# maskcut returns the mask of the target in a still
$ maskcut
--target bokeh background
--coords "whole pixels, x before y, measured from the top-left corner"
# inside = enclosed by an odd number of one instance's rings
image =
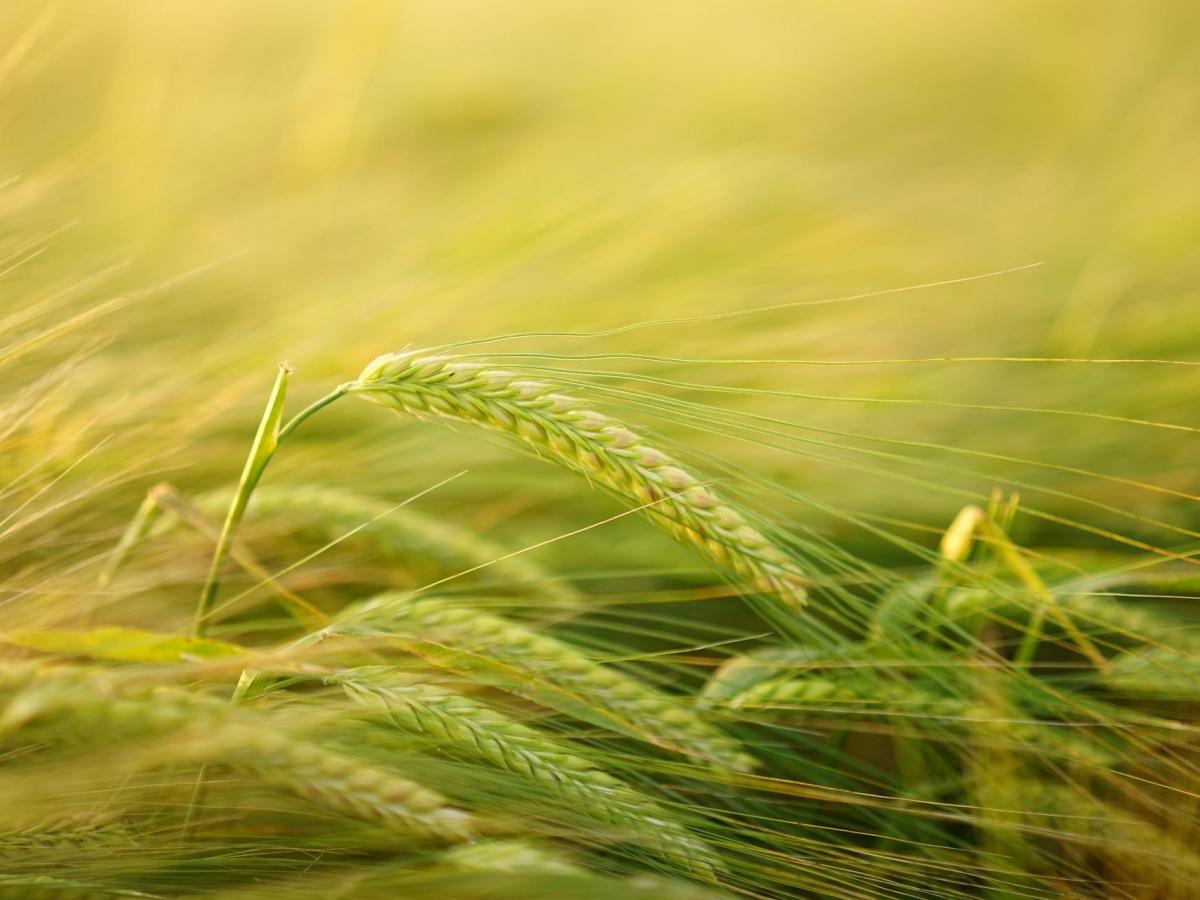
[[[330,2],[195,0],[6,1],[0,9],[0,198],[6,393],[56,372],[56,389],[25,410],[19,449],[47,472],[8,494],[25,507],[23,533],[59,543],[76,531],[111,539],[148,485],[166,477],[190,491],[233,480],[279,360],[295,365],[294,403],[317,397],[381,352],[526,331],[586,331],[790,303],[770,312],[649,327],[606,336],[529,338],[479,349],[564,354],[635,354],[690,359],[843,361],[931,359],[924,363],[724,365],[620,358],[555,363],[625,374],[623,386],[789,421],[800,443],[782,452],[716,421],[697,429],[631,405],[624,414],[698,454],[711,453],[797,492],[790,500],[761,490],[760,506],[783,522],[801,522],[859,554],[903,566],[903,553],[847,519],[860,516],[927,547],[960,505],[1000,485],[1054,518],[1021,517],[1017,534],[1025,543],[1121,546],[1095,529],[1160,548],[1187,547],[1194,535],[1196,369],[1193,365],[951,361],[975,356],[1194,360],[1200,331],[1200,7],[1191,2],[836,3]],[[465,525],[515,544],[543,539],[612,515],[613,503],[563,474],[471,438],[396,422],[345,403],[307,425],[270,477],[343,484],[397,500],[466,467],[470,472],[423,501]],[[599,569],[693,559],[630,519],[538,552],[551,565]],[[653,383],[647,378],[807,395],[715,393]],[[1031,266],[1007,274],[904,292],[893,289]],[[1170,429],[1074,413],[1171,423]]]

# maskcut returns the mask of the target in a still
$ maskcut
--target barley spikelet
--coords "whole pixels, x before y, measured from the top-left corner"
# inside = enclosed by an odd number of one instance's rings
[[[715,853],[674,820],[658,803],[634,790],[631,786],[600,770],[565,745],[462,694],[424,683],[405,683],[376,676],[356,677],[352,674],[336,677],[353,697],[381,712],[388,723],[402,730],[431,737],[444,752],[480,760],[528,778],[557,795],[568,809],[580,812],[617,829],[619,839],[639,845],[697,877],[713,880]]]
[[[454,807],[441,795],[395,773],[316,743],[270,719],[264,720],[230,704],[177,689],[136,687],[94,670],[61,667],[29,675],[29,666],[22,666],[10,682],[24,685],[14,692],[0,695],[0,740],[14,736],[71,744],[84,740],[129,741],[169,733],[178,752],[192,762],[218,763],[341,814],[442,841],[456,842],[469,839],[475,830],[471,815]],[[0,689],[8,688],[10,679],[0,678]]]
[[[744,515],[672,459],[615,420],[589,409],[583,401],[558,393],[547,383],[527,379],[515,373],[453,358],[404,353],[384,355],[371,363],[347,389],[371,401],[418,418],[457,420],[500,431],[526,444],[539,454],[612,491],[636,506],[650,505],[651,516],[682,542],[690,543],[757,592],[774,597],[790,610],[798,609],[806,598],[802,578],[790,556],[749,523]]]
[[[632,734],[726,767],[745,772],[755,767],[756,761],[741,750],[737,742],[682,702],[613,667],[593,661],[563,641],[501,617],[456,604],[444,598],[415,598],[400,594],[384,594],[346,612],[342,621],[386,630],[401,638],[418,637],[501,661],[523,675],[522,681],[531,685],[543,680],[570,692],[583,703],[629,720]]]
[[[870,642],[877,643],[903,641],[911,638],[922,630],[923,624],[928,617],[934,594],[938,581],[936,577],[925,577],[905,581],[893,587],[882,596],[872,613],[868,635]]]

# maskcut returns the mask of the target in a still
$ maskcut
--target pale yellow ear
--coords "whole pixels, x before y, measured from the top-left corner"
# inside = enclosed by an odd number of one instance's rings
[[[969,505],[962,508],[944,534],[940,542],[939,549],[942,556],[951,562],[963,562],[970,555],[977,529],[986,517],[984,512],[979,506]]]

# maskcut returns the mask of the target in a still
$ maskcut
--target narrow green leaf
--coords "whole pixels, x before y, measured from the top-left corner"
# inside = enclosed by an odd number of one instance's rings
[[[178,636],[142,630],[116,627],[105,627],[91,630],[25,630],[0,633],[0,642],[43,652],[97,659],[136,662],[176,662],[194,659],[216,659],[240,655],[245,652],[243,647],[217,640]]]

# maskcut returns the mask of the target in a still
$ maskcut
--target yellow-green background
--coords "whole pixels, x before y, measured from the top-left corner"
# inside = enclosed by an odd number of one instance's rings
[[[6,259],[42,252],[0,277],[0,308],[7,315],[65,289],[72,298],[36,321],[39,328],[126,291],[153,290],[3,370],[13,390],[81,347],[91,349],[50,404],[39,451],[66,465],[103,438],[109,441],[85,466],[98,487],[89,514],[116,526],[149,483],[166,476],[190,489],[233,479],[278,360],[295,365],[294,398],[313,398],[381,352],[524,330],[581,330],[873,292],[1039,263],[1039,267],[957,285],[589,339],[536,339],[497,348],[566,353],[634,352],[669,356],[843,360],[971,355],[1194,358],[1200,329],[1200,6],[1190,2],[802,3],[367,2],[11,0],[0,9],[0,193]],[[992,485],[1022,481],[1024,502],[1165,547],[1189,537],[1036,488],[1046,487],[1183,527],[1196,522],[1185,494],[1196,490],[1194,434],[1062,415],[708,394],[693,397],[821,428],[1021,457],[1042,466],[853,442],[934,462],[919,469],[841,450],[842,467],[625,412],[695,450],[714,452],[836,508],[941,526],[963,501],[921,482],[985,494]],[[613,513],[611,502],[558,473],[469,438],[426,428],[401,429],[372,410],[346,403],[313,421],[271,477],[330,481],[398,499],[466,466],[472,471],[427,501],[466,524],[518,540],[552,535]],[[613,360],[588,365],[683,380],[826,395],[1081,410],[1194,425],[1200,370],[1178,366],[942,362],[842,367],[676,365]],[[776,516],[814,523],[861,552],[883,551],[838,518],[781,500]],[[593,542],[615,562],[669,547],[642,524],[623,523],[627,543]],[[1025,520],[1024,537],[1056,543],[1100,539]],[[1144,481],[1177,493],[1156,492],[1046,465]],[[899,533],[930,543],[932,534],[893,523]]]

